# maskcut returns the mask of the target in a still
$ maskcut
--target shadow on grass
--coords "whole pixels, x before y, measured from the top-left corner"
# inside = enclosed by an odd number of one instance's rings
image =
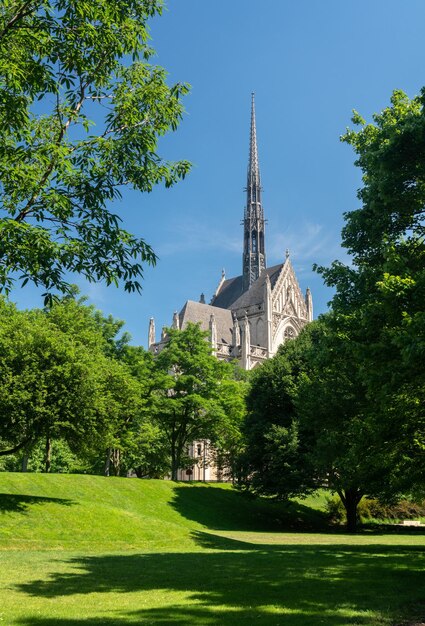
[[[166,624],[178,626],[204,624],[230,626],[255,624],[305,626],[353,624],[362,625],[380,624],[383,617],[400,618],[411,603],[423,601],[423,581],[425,565],[425,549],[421,546],[400,546],[282,545],[276,546],[262,545],[248,548],[245,543],[208,535],[199,539],[227,551],[190,553],[168,553],[89,556],[70,559],[70,572],[53,574],[48,580],[37,580],[17,586],[21,593],[36,597],[52,598],[79,595],[78,603],[84,608],[83,594],[131,593],[146,592],[146,596],[138,596],[130,610],[101,618],[61,619],[29,617],[18,622],[19,626],[89,626],[123,624]],[[159,606],[133,610],[152,600],[152,592]],[[173,603],[172,592],[185,593]],[[103,603],[100,595],[99,606]]]
[[[293,501],[279,502],[263,498],[257,498],[233,489],[219,489],[213,486],[195,484],[191,485],[176,485],[174,492],[174,497],[171,504],[180,515],[214,530],[267,531],[298,530],[322,530],[326,528],[327,522],[325,513]]]
[[[58,498],[35,496],[16,494],[6,494],[0,493],[0,513],[12,512],[25,513],[31,505],[38,504],[53,503],[66,506],[70,506],[74,504],[73,500]]]

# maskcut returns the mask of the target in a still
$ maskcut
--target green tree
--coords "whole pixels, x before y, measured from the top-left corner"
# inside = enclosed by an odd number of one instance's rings
[[[168,131],[176,129],[183,112],[181,97],[188,89],[185,83],[167,87],[165,69],[148,64],[153,51],[148,44],[147,20],[162,11],[162,0],[5,0],[0,7],[0,187],[2,216],[0,222],[0,289],[8,293],[16,281],[25,284],[30,281],[45,288],[45,301],[51,300],[53,291],[69,293],[68,275],[74,271],[89,280],[123,285],[127,291],[139,290],[143,262],[155,263],[155,254],[145,241],[123,229],[120,218],[110,210],[110,204],[119,199],[125,186],[144,192],[161,182],[170,187],[190,170],[187,161],[167,162],[157,154],[158,139]]]
[[[127,367],[133,378],[137,381],[139,400],[137,413],[133,415],[132,419],[119,427],[116,437],[119,438],[119,445],[123,453],[123,469],[127,470],[133,470],[139,478],[162,478],[169,472],[170,464],[169,451],[165,435],[157,422],[153,420],[151,413],[151,404],[152,394],[155,387],[155,379],[153,355],[140,347],[126,345],[120,356]]]
[[[280,347],[276,356],[266,362],[254,372],[247,398],[247,414],[244,426],[246,445],[244,460],[245,486],[256,493],[285,498],[306,493],[314,487],[313,472],[305,454],[305,437],[300,439],[300,427],[295,401],[301,378],[309,367],[307,354],[313,324],[308,327],[294,340],[287,342]]]
[[[220,381],[220,403],[222,411],[222,417],[218,424],[211,440],[213,446],[211,451],[213,460],[222,479],[231,479],[233,483],[242,481],[241,465],[244,452],[244,438],[242,430],[246,412],[246,397],[248,389],[248,382],[249,374],[233,362],[231,368],[228,368],[228,376]]]
[[[340,329],[347,330],[346,339],[352,346],[352,367],[359,375],[366,391],[373,459],[379,459],[386,472],[383,481],[389,496],[400,491],[422,491],[425,483],[425,414],[423,410],[425,394],[425,379],[423,365],[425,358],[425,254],[424,231],[425,183],[425,89],[411,101],[400,90],[393,93],[390,106],[373,116],[373,123],[368,124],[356,113],[352,120],[361,129],[348,131],[342,139],[353,147],[357,155],[356,163],[363,171],[363,185],[358,194],[362,204],[360,208],[345,215],[346,224],[342,232],[342,244],[354,258],[351,267],[335,261],[330,268],[319,268],[327,284],[337,289],[332,304],[337,320],[341,320]]]
[[[171,463],[171,478],[177,480],[178,469],[183,467],[189,460],[185,458],[185,451],[188,445],[196,440],[215,439],[226,417],[224,409],[227,404],[227,381],[233,379],[233,369],[231,365],[217,360],[212,353],[211,346],[207,339],[208,333],[201,331],[199,325],[190,324],[183,330],[167,329],[168,340],[163,349],[155,359],[154,364],[155,387],[152,398],[152,416],[166,437]]]
[[[357,523],[357,507],[364,495],[379,496],[383,494],[383,467],[372,446],[371,431],[370,407],[361,373],[357,366],[355,348],[350,339],[350,318],[346,319],[344,328],[342,319],[327,314],[319,319],[310,330],[311,343],[305,353],[308,365],[295,391],[294,402],[300,426],[300,432],[304,442],[304,458],[319,487],[324,485],[337,492],[345,508],[348,531],[355,531]]]
[[[0,438],[7,444],[0,450],[0,455],[11,454],[21,449],[29,449],[39,438],[45,441],[45,461],[46,471],[50,470],[51,439],[57,437],[63,437],[75,445],[87,437],[91,442],[100,435],[99,407],[101,403],[102,377],[102,354],[78,344],[48,321],[44,312],[35,310],[31,312],[17,311],[15,307],[1,301],[2,312],[0,330],[1,355],[0,360]]]
[[[133,468],[143,467],[143,476],[153,462],[152,473],[156,475],[161,464],[155,456],[154,449],[158,455],[158,446],[159,434],[150,422],[150,417],[147,411],[147,404],[151,389],[152,355],[141,348],[129,345],[129,334],[121,332],[124,322],[115,319],[111,316],[106,317],[92,306],[86,306],[84,298],[77,298],[77,292],[73,297],[67,296],[44,311],[50,322],[63,332],[85,347],[102,354],[98,364],[102,379],[102,404],[106,417],[104,428],[105,437],[100,440],[102,449],[94,447],[92,440],[79,445],[79,455],[88,462],[92,463],[93,468],[106,474],[120,475]],[[103,463],[99,464],[99,457],[103,458]]]
[[[34,445],[43,440],[45,448],[45,470],[50,472],[52,441],[63,440],[82,461],[87,461],[100,454],[104,457],[106,449],[116,449],[113,468],[119,474],[121,440],[134,421],[139,418],[142,402],[141,386],[126,364],[106,354],[111,350],[111,333],[104,335],[104,325],[99,323],[99,313],[71,297],[67,297],[47,310],[19,311],[12,305],[1,299],[0,348],[0,439],[3,444],[0,450],[0,456],[12,454],[22,450],[27,457]],[[111,328],[111,321],[107,318],[107,328]]]

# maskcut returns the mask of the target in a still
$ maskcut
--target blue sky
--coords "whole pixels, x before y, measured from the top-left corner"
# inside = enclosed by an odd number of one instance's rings
[[[172,190],[159,188],[147,196],[125,190],[122,201],[110,208],[122,216],[127,229],[147,239],[160,258],[156,268],[146,268],[142,295],[126,294],[113,287],[77,282],[92,303],[105,313],[124,320],[135,344],[146,345],[149,317],[154,316],[158,335],[162,326],[171,324],[173,310],[179,310],[187,299],[198,300],[202,291],[210,301],[224,268],[228,277],[241,273],[242,226],[249,134],[251,91],[256,93],[257,131],[264,209],[268,222],[266,234],[267,265],[281,262],[288,247],[302,289],[312,288],[315,316],[325,311],[332,294],[312,270],[312,263],[328,264],[335,259],[347,259],[339,244],[344,212],[359,207],[356,192],[361,183],[351,148],[338,140],[350,122],[352,108],[357,110],[367,119],[388,105],[392,90],[401,89],[414,97],[425,83],[423,30],[425,11],[424,0],[248,0],[169,0],[166,12],[151,22],[152,44],[158,53],[154,61],[168,70],[170,83],[181,81],[191,84],[191,94],[185,98],[186,115],[178,130],[161,140],[159,154],[169,159],[187,159],[193,163],[192,173]],[[41,306],[42,300],[35,290],[27,287],[14,291],[10,297],[22,307]]]

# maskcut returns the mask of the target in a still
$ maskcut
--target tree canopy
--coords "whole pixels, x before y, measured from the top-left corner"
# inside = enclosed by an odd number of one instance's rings
[[[358,194],[363,206],[345,215],[346,224],[342,233],[342,243],[354,257],[352,267],[334,261],[330,268],[319,268],[327,284],[337,289],[331,305],[341,328],[350,328],[346,339],[352,343],[353,365],[360,374],[368,399],[370,415],[374,415],[374,434],[375,454],[387,460],[387,490],[423,490],[425,461],[425,378],[423,366],[425,359],[425,253],[424,230],[425,198],[425,89],[411,101],[403,92],[395,91],[389,107],[373,117],[373,123],[367,125],[357,112],[352,119],[361,129],[348,131],[342,139],[353,147],[358,157],[356,163],[363,171],[363,185]]]
[[[243,382],[235,380],[234,368],[229,364],[218,360],[212,353],[212,349],[206,333],[196,324],[190,324],[183,330],[167,329],[167,342],[154,361],[154,379],[151,411],[154,419],[165,436],[171,460],[171,476],[175,481],[179,469],[184,468],[186,462],[193,464],[193,460],[185,459],[187,445],[197,440],[224,440],[223,431],[229,429],[228,419],[236,426],[240,418],[242,400],[237,397],[244,393]]]
[[[190,170],[188,161],[168,162],[157,154],[158,139],[168,131],[176,129],[183,112],[181,97],[189,90],[186,84],[167,85],[165,69],[149,64],[153,51],[150,47],[147,20],[162,11],[162,0],[5,0],[0,8],[0,257],[0,289],[8,293],[15,282],[25,284],[30,281],[44,288],[47,302],[55,291],[66,293],[70,290],[69,273],[78,273],[88,280],[123,285],[127,291],[139,290],[143,263],[155,263],[155,253],[143,239],[126,231],[119,216],[109,207],[120,198],[124,185],[145,193],[161,182],[170,187]]]
[[[104,458],[106,450],[115,446],[120,447],[127,431],[140,419],[144,398],[143,388],[137,377],[132,375],[130,367],[123,360],[110,355],[112,340],[110,328],[120,329],[121,324],[101,315],[82,301],[71,297],[66,297],[50,308],[44,310],[22,311],[1,299],[0,347],[0,457],[21,451],[27,454],[42,441],[45,445],[45,468],[49,471],[52,442],[62,440],[81,459]],[[117,337],[115,343],[119,347],[126,337]]]
[[[404,494],[423,495],[425,482],[425,377],[423,365],[425,361],[425,254],[424,231],[425,184],[425,91],[411,101],[400,91],[394,92],[390,105],[368,124],[356,112],[352,120],[360,130],[348,130],[342,139],[354,148],[357,155],[356,163],[363,171],[363,185],[357,194],[362,204],[357,210],[345,214],[342,244],[353,257],[350,265],[336,261],[328,268],[318,268],[326,283],[335,289],[330,312],[304,330],[294,342],[288,343],[254,377],[248,400],[247,437],[247,483],[258,492],[281,496],[308,490],[305,471],[317,485],[324,484],[338,492],[346,509],[349,529],[355,529],[357,504],[365,494],[390,500]]]

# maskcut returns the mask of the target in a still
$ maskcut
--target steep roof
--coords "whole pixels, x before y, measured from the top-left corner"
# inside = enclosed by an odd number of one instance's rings
[[[283,264],[279,264],[265,269],[258,278],[251,286],[248,290],[242,293],[242,276],[238,276],[224,281],[217,295],[213,298],[211,303],[214,308],[220,307],[233,310],[242,308],[246,308],[252,305],[262,303],[264,299],[264,287],[267,274],[270,279],[272,288],[273,288],[282,269]]]
[[[217,341],[220,343],[232,344],[232,338],[233,320],[231,311],[229,310],[210,305],[188,300],[183,307],[179,315],[180,328],[184,328],[189,322],[194,323],[200,323],[202,330],[209,330],[210,317],[214,313],[217,331]]]
[[[271,283],[272,290],[282,269],[283,264],[279,264],[265,269],[258,278],[247,291],[242,294],[232,305],[232,310],[246,308],[252,305],[263,303],[264,299],[264,293],[266,277],[268,275]]]
[[[211,305],[224,309],[230,309],[232,305],[242,294],[243,276],[237,276],[223,281],[218,293],[212,298]]]

